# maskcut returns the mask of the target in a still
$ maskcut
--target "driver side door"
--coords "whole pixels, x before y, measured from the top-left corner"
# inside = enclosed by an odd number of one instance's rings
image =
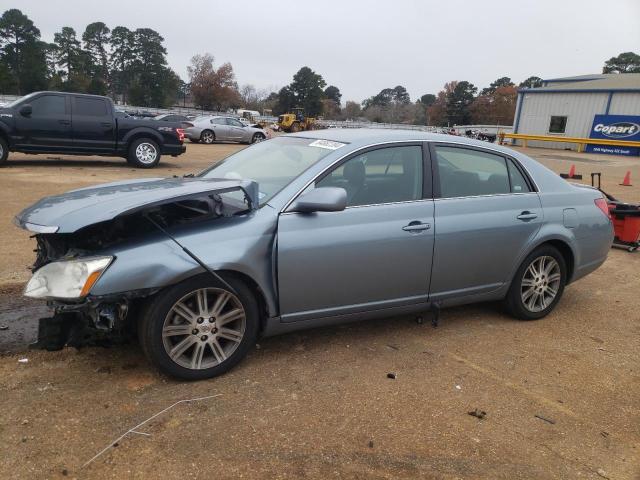
[[[434,236],[434,204],[431,193],[431,176],[427,149],[418,142],[370,148],[347,159],[319,178],[307,188],[331,186],[344,188],[347,192],[347,207],[344,211],[307,213],[285,212],[280,215],[277,240],[279,297],[282,323],[325,318],[337,318],[371,311],[388,312],[394,307],[427,306]]]

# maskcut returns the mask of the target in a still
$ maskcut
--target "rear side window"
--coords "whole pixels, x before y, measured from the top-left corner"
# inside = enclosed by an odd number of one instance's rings
[[[211,125],[212,124],[225,125],[226,123],[224,118],[214,118],[210,120]]]
[[[43,95],[31,101],[32,109],[32,116],[66,115],[65,97],[57,95]]]
[[[81,97],[74,97],[74,107],[73,114],[76,115],[87,116],[102,117],[107,116],[107,108],[105,100],[93,98]]]
[[[367,152],[352,158],[337,168],[316,183],[316,187],[323,187],[332,186],[344,188],[347,193],[347,206],[372,205],[377,204],[416,200],[422,199],[423,171],[422,148],[418,146],[401,146],[383,148]]]
[[[441,197],[446,198],[502,194],[511,193],[508,170],[505,158],[501,156],[475,150],[453,147],[435,146],[436,158],[440,183]]]
[[[523,193],[530,192],[531,190],[528,183],[523,175],[510,158],[507,162],[508,167],[511,190],[514,193]]]

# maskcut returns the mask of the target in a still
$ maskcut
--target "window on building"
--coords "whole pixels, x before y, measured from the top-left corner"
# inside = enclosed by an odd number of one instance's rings
[[[565,133],[567,121],[568,116],[551,116],[549,126],[549,133],[558,133],[560,134]]]

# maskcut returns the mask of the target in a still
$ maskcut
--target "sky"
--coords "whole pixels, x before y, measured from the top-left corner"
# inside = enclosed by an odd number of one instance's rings
[[[467,80],[481,89],[499,77],[507,76],[517,83],[532,75],[547,78],[600,73],[605,60],[627,51],[640,52],[640,0],[485,0],[481,1],[443,0],[316,0],[281,1],[221,0],[111,0],[107,1],[67,0],[2,0],[0,11],[16,7],[30,17],[41,31],[44,40],[52,42],[54,33],[64,26],[71,26],[81,35],[88,23],[102,21],[112,28],[121,24],[131,29],[147,27],[158,31],[165,39],[169,65],[187,81],[187,66],[193,54],[211,52],[217,63],[232,62],[239,85],[251,84],[260,89],[276,89],[288,84],[297,70],[305,65],[322,75],[328,85],[336,85],[343,94],[342,100],[361,101],[387,87],[405,85],[413,101],[426,93],[437,93],[448,80]]]

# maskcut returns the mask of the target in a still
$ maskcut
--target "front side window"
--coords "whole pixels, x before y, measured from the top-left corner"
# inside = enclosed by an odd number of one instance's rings
[[[231,118],[227,118],[226,121],[228,125],[236,127],[243,127],[243,124],[239,121],[235,119]]]
[[[107,116],[107,108],[105,100],[85,97],[76,97],[74,100],[74,107],[73,114],[76,115],[101,117]]]
[[[206,178],[242,179],[257,181],[259,190],[259,200],[261,205],[267,202],[277,193],[307,169],[334,150],[341,148],[344,144],[336,142],[327,142],[322,140],[281,136],[267,141],[257,143],[229,156],[221,162],[197,175]],[[330,143],[332,148],[326,148],[325,143]]]
[[[423,170],[422,148],[418,146],[398,146],[377,149],[359,155],[350,159],[316,182],[315,187],[340,187],[345,189],[347,193],[347,206],[369,205],[422,199]]]
[[[440,184],[440,193],[442,198],[462,197],[484,195],[506,194],[511,192],[506,162],[505,158],[499,155],[468,149],[455,147],[435,146],[436,159]]]
[[[58,95],[43,95],[31,101],[32,109],[32,116],[41,116],[62,115],[66,115],[65,97]]]
[[[566,129],[567,122],[568,116],[551,116],[550,119],[549,128],[548,133],[556,133],[561,134],[565,133]]]

